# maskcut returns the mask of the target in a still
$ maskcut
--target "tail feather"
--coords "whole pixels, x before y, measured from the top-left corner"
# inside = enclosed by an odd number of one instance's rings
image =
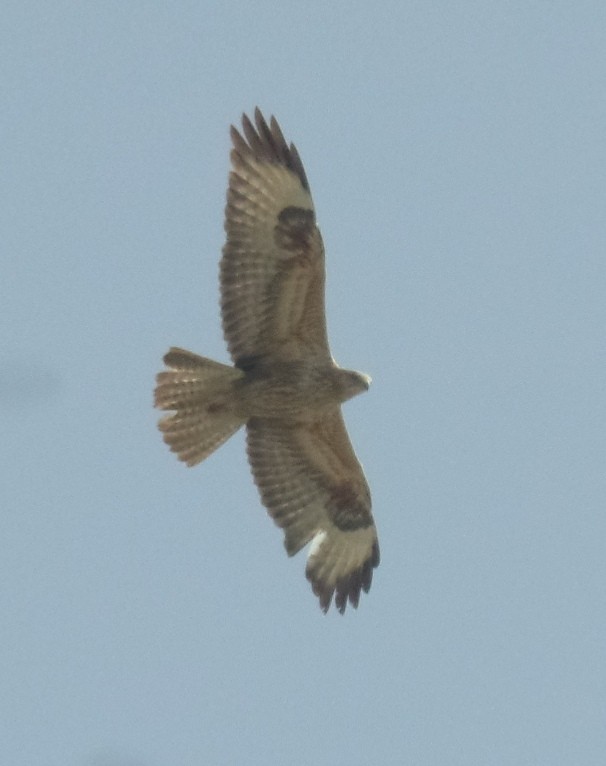
[[[237,401],[233,385],[243,374],[240,370],[205,358],[182,349],[171,348],[164,358],[164,362],[172,369],[158,373],[155,394],[155,407],[166,410],[175,410],[174,414],[160,419],[159,424],[164,440],[180,459],[191,467],[206,458],[243,425],[244,419],[236,411]]]

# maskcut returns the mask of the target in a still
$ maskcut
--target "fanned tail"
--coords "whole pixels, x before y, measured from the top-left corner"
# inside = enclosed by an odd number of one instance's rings
[[[204,460],[244,424],[244,419],[236,413],[236,397],[233,383],[243,376],[242,371],[178,348],[171,348],[162,361],[172,369],[158,373],[155,391],[155,406],[164,410],[175,410],[174,414],[161,419],[158,425],[163,434],[164,440],[177,455],[179,459],[192,466]]]

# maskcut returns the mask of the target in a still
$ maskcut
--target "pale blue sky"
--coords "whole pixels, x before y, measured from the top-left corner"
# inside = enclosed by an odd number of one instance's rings
[[[602,766],[606,761],[606,97],[606,5],[602,2],[102,2],[9,2],[3,8],[0,36],[2,141],[0,392],[2,510],[0,516],[0,763],[10,766],[388,765],[451,766]],[[151,404],[153,379],[169,344],[227,361],[219,320],[217,277],[228,166],[229,124],[257,105],[277,119],[303,155],[327,249],[327,310],[333,354],[341,364],[372,374],[371,391],[344,406],[348,427],[371,484],[383,560],[358,611],[322,615],[304,577],[304,555],[289,560],[250,479],[241,433],[196,470],[182,467],[161,441]]]

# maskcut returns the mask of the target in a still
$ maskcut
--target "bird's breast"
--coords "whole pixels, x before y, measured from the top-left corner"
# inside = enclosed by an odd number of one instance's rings
[[[337,379],[338,368],[299,361],[290,362],[263,364],[248,370],[245,375],[238,383],[238,396],[243,415],[247,417],[264,417],[299,420],[317,420],[324,410],[332,408],[342,400],[338,392]]]

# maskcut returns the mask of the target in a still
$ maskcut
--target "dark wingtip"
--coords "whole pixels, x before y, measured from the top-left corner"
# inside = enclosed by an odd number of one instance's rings
[[[236,158],[251,155],[258,159],[273,163],[282,165],[296,174],[305,190],[310,192],[309,183],[303,165],[295,145],[287,143],[277,120],[272,114],[268,123],[260,108],[256,106],[253,113],[254,121],[245,113],[242,114],[242,133],[232,125],[230,131],[233,148],[236,154]]]
[[[331,586],[314,577],[314,572],[308,567],[305,575],[311,584],[313,592],[319,599],[322,611],[326,614],[334,597],[334,605],[340,614],[344,614],[348,603],[354,608],[358,608],[360,598],[362,590],[368,594],[372,583],[373,571],[379,562],[379,543],[375,541],[369,558],[357,569],[350,573],[345,577],[337,581],[336,585]]]
[[[254,114],[255,122],[260,129],[262,125],[263,126],[267,126],[267,124],[263,114],[259,106],[255,106],[254,110]],[[273,120],[273,114],[271,118]]]

